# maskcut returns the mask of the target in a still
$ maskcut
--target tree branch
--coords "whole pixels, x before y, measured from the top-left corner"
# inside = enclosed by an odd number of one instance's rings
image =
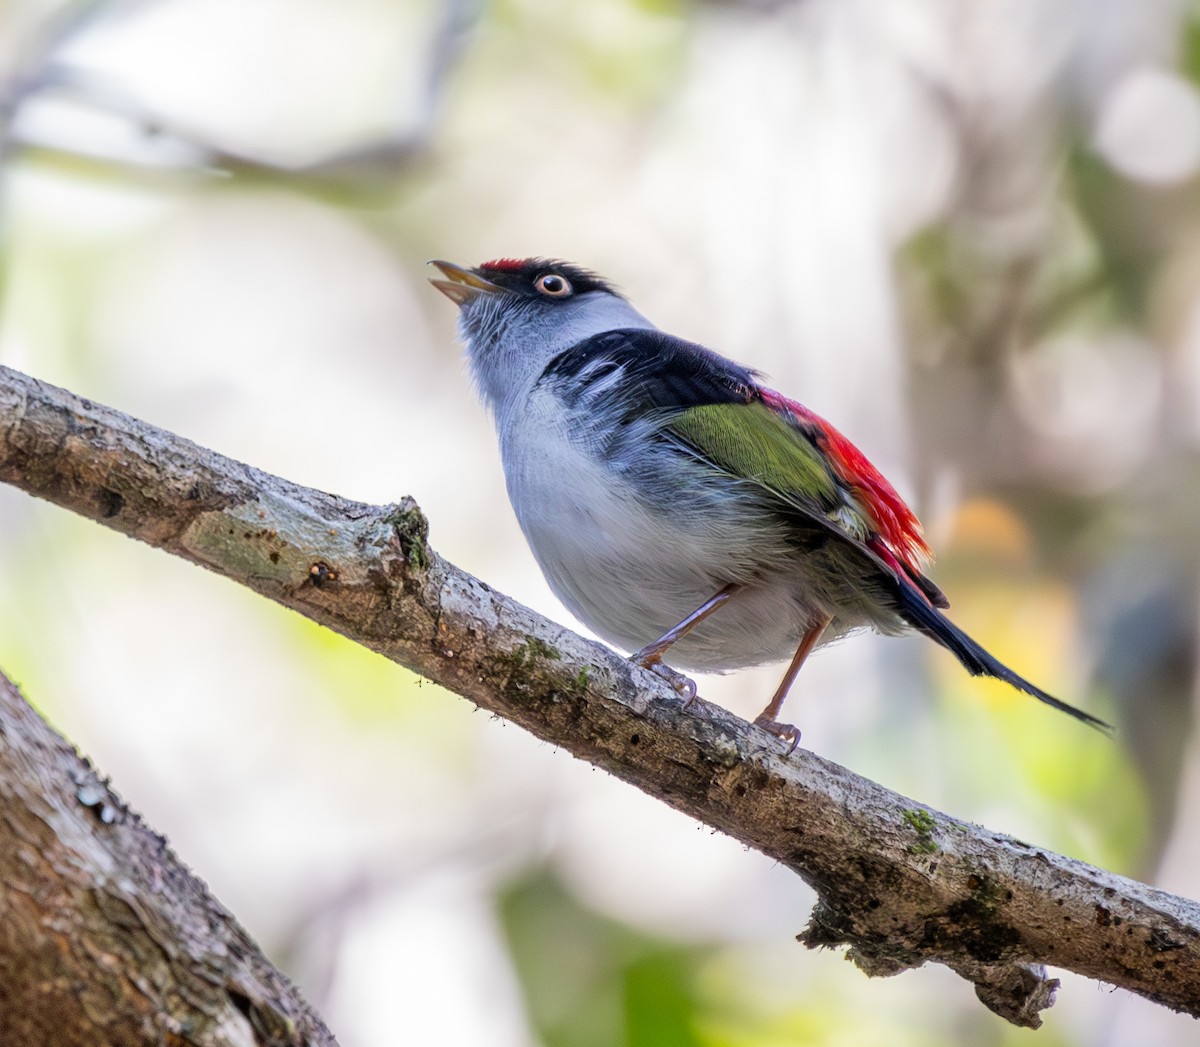
[[[803,750],[786,756],[775,738],[728,712],[699,700],[686,709],[659,680],[611,652],[535,614],[444,560],[427,546],[427,521],[411,499],[385,507],[357,503],[295,485],[0,366],[0,479],[224,575],[390,658],[780,861],[817,889],[819,901],[800,940],[811,947],[849,944],[851,958],[870,975],[891,974],[935,960],[971,981],[984,1004],[1016,1024],[1037,1026],[1058,985],[1039,966],[1046,963],[1129,989],[1176,1010],[1200,1016],[1200,905],[934,811]]]
[[[337,1047],[334,1038],[283,975],[268,962],[247,933],[109,787],[96,771],[38,717],[8,680],[0,675],[0,1011],[5,1047],[161,1044],[215,1047]]]

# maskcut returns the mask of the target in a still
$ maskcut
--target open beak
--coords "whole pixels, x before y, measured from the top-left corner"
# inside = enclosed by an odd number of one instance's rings
[[[449,298],[461,307],[481,294],[500,293],[504,288],[485,279],[472,270],[441,260],[432,260],[429,264],[437,267],[448,279],[444,280],[431,278],[430,283]]]

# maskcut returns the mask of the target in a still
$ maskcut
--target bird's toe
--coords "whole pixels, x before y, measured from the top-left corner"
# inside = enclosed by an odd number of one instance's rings
[[[660,661],[637,662],[665,681],[682,698],[685,707],[689,706],[697,696],[697,687],[694,681],[685,675],[671,668]]]
[[[787,753],[792,753],[797,747],[801,738],[801,732],[796,726],[779,722],[762,715],[754,720],[756,726],[760,727],[777,737],[787,745]]]

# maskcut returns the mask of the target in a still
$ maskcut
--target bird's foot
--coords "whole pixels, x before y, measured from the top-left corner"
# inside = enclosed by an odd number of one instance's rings
[[[801,731],[793,725],[781,723],[763,714],[755,719],[755,725],[762,728],[780,739],[788,745],[787,754],[795,751],[801,738]]]
[[[690,706],[697,696],[697,688],[695,682],[685,675],[667,666],[657,656],[641,657],[640,652],[631,657],[631,661],[640,666],[647,669],[665,681],[683,700],[684,708]]]

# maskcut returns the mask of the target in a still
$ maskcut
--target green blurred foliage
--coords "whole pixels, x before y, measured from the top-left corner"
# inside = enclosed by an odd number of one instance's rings
[[[695,1026],[702,1001],[697,985],[697,970],[708,950],[698,946],[684,947],[619,923],[585,907],[549,872],[541,869],[507,886],[497,897],[498,910],[526,997],[530,1018],[546,1047],[701,1047],[709,1041],[700,1037]]]
[[[641,105],[664,96],[677,81],[684,56],[682,45],[687,28],[685,0],[637,0],[561,5],[551,8],[534,0],[496,0],[484,14],[488,37],[483,64],[499,77],[501,68],[527,64],[530,58],[529,40],[539,39],[533,60],[544,65],[537,77],[565,86],[575,85],[587,93],[589,103],[605,106]],[[552,113],[567,114],[566,98],[549,93],[528,98],[525,117],[533,120]]]
[[[1083,274],[1075,293],[1064,293],[1065,305],[1086,305],[1091,296],[1101,296],[1109,305],[1107,324],[1146,324],[1151,294],[1159,276],[1168,244],[1163,242],[1168,233],[1157,219],[1164,209],[1154,193],[1147,193],[1119,175],[1083,142],[1069,141],[1065,148],[1064,178],[1061,193],[1081,223],[1091,250],[1091,271]],[[1053,302],[1045,305],[1047,331],[1073,320],[1070,310]],[[1181,208],[1171,206],[1165,210],[1177,216]]]

